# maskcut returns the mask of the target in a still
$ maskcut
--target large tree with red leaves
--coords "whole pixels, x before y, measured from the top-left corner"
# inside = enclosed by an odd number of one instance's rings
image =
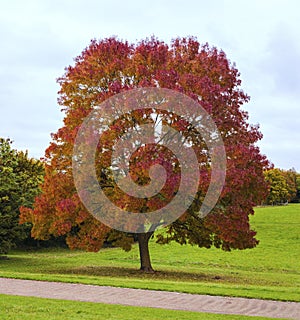
[[[252,248],[256,246],[255,231],[250,229],[249,215],[253,213],[253,207],[265,197],[267,189],[264,179],[263,170],[268,167],[268,161],[260,152],[255,143],[263,137],[256,126],[248,124],[248,114],[240,108],[250,99],[240,88],[241,83],[238,70],[228,60],[224,52],[206,44],[202,45],[194,38],[179,38],[173,41],[170,46],[154,38],[144,40],[136,44],[132,44],[113,38],[98,41],[94,40],[75,60],[75,65],[67,67],[64,75],[57,80],[60,85],[59,103],[65,113],[64,124],[52,137],[52,141],[45,154],[46,175],[41,195],[35,199],[34,209],[21,208],[21,221],[33,223],[32,236],[39,239],[46,239],[51,235],[55,236],[66,235],[66,241],[70,248],[80,248],[91,251],[98,251],[106,239],[128,251],[136,238],[139,242],[141,265],[141,270],[152,272],[148,243],[154,231],[134,234],[111,229],[93,216],[81,202],[74,184],[72,172],[72,157],[75,138],[83,121],[95,107],[114,95],[136,88],[145,87],[167,88],[184,94],[191,98],[209,113],[217,126],[224,142],[226,153],[226,181],[218,202],[211,212],[205,217],[199,217],[199,201],[203,200],[209,184],[211,164],[203,141],[195,139],[193,147],[199,161],[200,181],[197,196],[183,215],[165,228],[163,233],[158,233],[157,240],[160,244],[174,240],[182,244],[190,244],[208,248],[214,246],[224,250]],[[149,177],[149,166],[141,167],[143,152],[149,155],[149,149],[136,153],[133,175],[137,184],[147,184]],[[95,161],[100,186],[109,185],[114,197],[118,192],[111,176],[103,174],[104,161]],[[153,120],[150,113],[142,116],[136,111],[126,121],[126,126]],[[120,130],[118,125],[118,133],[112,131],[103,143],[108,148],[97,149],[100,154],[112,147],[111,141],[126,130]],[[135,210],[151,211],[158,202],[144,201],[135,203]],[[178,130],[181,119],[173,117],[171,126]],[[168,202],[171,194],[164,196]],[[121,118],[119,125],[125,123]]]

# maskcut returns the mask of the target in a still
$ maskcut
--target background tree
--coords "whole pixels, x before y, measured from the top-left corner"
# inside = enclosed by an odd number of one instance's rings
[[[269,185],[269,192],[265,202],[268,204],[273,204],[271,205],[290,202],[296,199],[297,193],[297,175],[296,171],[292,169],[290,170],[283,170],[278,168],[274,168],[269,170],[265,171],[265,178]]]
[[[265,178],[269,185],[269,193],[266,199],[266,203],[268,204],[272,204],[273,205],[277,203],[285,202],[287,198],[289,193],[288,192],[286,180],[281,170],[277,168],[273,169],[272,169],[265,171]]]
[[[300,173],[296,173],[296,185],[297,191],[296,196],[294,201],[299,203],[300,201]]]
[[[20,225],[19,222],[19,209],[22,205],[27,207],[31,207],[35,197],[37,196],[40,190],[39,186],[42,182],[44,172],[43,165],[40,161],[29,158],[27,152],[18,151],[11,148],[12,140],[0,138],[0,254],[7,253],[10,248],[30,235],[30,224]]]
[[[34,203],[34,209],[22,208],[22,220],[33,224],[32,234],[35,238],[46,239],[51,235],[65,235],[69,247],[95,251],[99,250],[107,238],[129,251],[136,237],[139,243],[141,262],[141,270],[152,271],[148,246],[148,242],[153,233],[130,234],[111,230],[93,217],[82,205],[75,189],[72,174],[72,156],[74,140],[82,121],[94,107],[115,94],[138,87],[156,87],[173,89],[189,96],[210,113],[222,136],[226,148],[227,160],[227,172],[226,183],[218,203],[212,212],[202,220],[196,213],[208,187],[210,178],[210,162],[205,152],[206,146],[200,139],[193,147],[198,156],[201,175],[197,197],[185,214],[158,235],[157,242],[164,243],[174,240],[182,244],[188,243],[208,248],[212,246],[220,247],[225,250],[251,248],[256,246],[255,231],[250,229],[249,215],[253,213],[253,206],[264,198],[267,190],[263,172],[269,163],[254,144],[263,137],[256,127],[247,124],[248,114],[240,108],[249,98],[240,88],[239,71],[227,60],[225,53],[205,44],[201,46],[195,38],[175,39],[170,46],[154,38],[144,40],[137,44],[131,44],[111,38],[98,41],[94,40],[75,60],[75,65],[67,67],[65,73],[58,81],[61,87],[58,100],[65,113],[64,126],[52,135],[53,140],[45,154],[46,175],[41,194]],[[99,177],[100,184],[110,183],[115,193],[114,185],[108,176]],[[128,122],[142,121],[137,113]],[[139,170],[136,175],[147,177],[147,170]],[[178,129],[179,119],[173,119],[172,126]],[[97,163],[97,172],[102,172],[103,163]]]
[[[296,170],[292,168],[293,169],[286,170],[282,170],[284,176],[286,181],[288,193],[287,201],[290,202],[292,202],[296,200],[297,194],[297,174]]]

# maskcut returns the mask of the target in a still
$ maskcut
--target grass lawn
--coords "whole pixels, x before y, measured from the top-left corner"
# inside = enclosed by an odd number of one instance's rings
[[[162,320],[160,319],[169,320],[191,320],[195,319],[200,320],[257,320],[269,320],[273,318],[226,315],[180,311],[138,307],[133,307],[83,302],[78,302],[61,300],[25,297],[0,295],[0,318],[4,320],[10,319],[35,320],[44,320],[45,316],[49,320],[70,319],[75,320],[88,319],[115,320],[119,320],[122,314],[122,320]]]
[[[287,206],[256,208],[256,213],[251,219],[252,227],[258,232],[257,237],[261,242],[256,248],[249,250],[226,252],[216,249],[207,249],[189,246],[181,246],[175,243],[161,246],[152,241],[150,247],[153,265],[158,272],[154,274],[143,274],[138,271],[139,265],[139,258],[137,245],[131,252],[127,253],[118,248],[101,250],[97,253],[90,253],[60,249],[41,250],[33,252],[15,251],[8,255],[9,260],[0,260],[0,277],[6,277],[43,280],[73,282],[100,285],[175,291],[204,294],[234,296],[291,301],[300,301],[300,204],[291,205]]]

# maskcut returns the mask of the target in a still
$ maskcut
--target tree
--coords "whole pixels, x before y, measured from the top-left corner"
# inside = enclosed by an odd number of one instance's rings
[[[300,202],[300,173],[296,173],[296,185],[297,191],[295,199],[295,202]]]
[[[64,126],[52,135],[53,140],[45,154],[46,175],[41,194],[34,203],[34,209],[22,208],[22,221],[33,223],[32,234],[35,238],[46,239],[51,235],[66,235],[66,240],[70,248],[81,248],[87,250],[98,251],[107,239],[129,251],[134,240],[138,240],[140,250],[141,270],[152,272],[148,243],[154,231],[135,234],[119,232],[108,227],[92,216],[81,203],[75,187],[72,175],[72,155],[75,138],[84,118],[88,116],[93,108],[114,95],[134,88],[149,87],[167,88],[187,95],[204,108],[212,117],[217,126],[225,144],[227,159],[227,170],[226,183],[218,202],[210,214],[202,218],[197,213],[208,187],[211,173],[211,164],[205,144],[197,135],[191,133],[191,140],[199,161],[200,179],[197,195],[185,214],[167,227],[164,233],[160,233],[157,238],[157,242],[164,243],[174,240],[182,244],[188,243],[208,248],[212,246],[220,247],[224,250],[252,248],[258,243],[255,237],[256,232],[250,229],[249,215],[253,213],[253,206],[264,198],[267,188],[262,171],[268,167],[268,162],[255,144],[262,136],[257,126],[252,126],[247,123],[248,115],[240,107],[250,99],[240,88],[241,82],[238,71],[228,60],[224,52],[211,47],[207,44],[201,45],[193,38],[175,39],[170,46],[154,38],[144,40],[135,45],[113,38],[98,41],[94,40],[75,60],[75,65],[67,67],[65,74],[57,80],[60,85],[59,102],[65,113]],[[150,111],[143,116],[137,111],[121,119],[117,119],[114,128],[104,142],[111,152],[112,141],[125,132],[124,126],[154,121]],[[116,199],[118,192],[105,163],[96,161],[99,184],[108,188]],[[130,198],[122,198],[121,205],[134,206],[142,212],[153,209],[159,201],[142,203],[137,201],[130,205]],[[149,179],[149,165],[133,170],[137,184],[145,184]],[[163,120],[178,131],[182,129],[182,119],[173,115]],[[135,155],[135,164],[140,163],[143,158],[142,152]],[[179,170],[173,161],[174,180]],[[166,190],[164,199],[168,202],[170,196]],[[99,147],[98,154],[107,152]],[[183,130],[189,128],[184,123]]]
[[[282,170],[283,174],[285,178],[288,192],[287,202],[292,202],[296,200],[297,194],[297,173],[295,169],[293,167],[292,169],[286,170]]]
[[[31,207],[35,197],[39,194],[39,186],[42,181],[44,172],[43,165],[40,161],[30,158],[28,156],[27,152],[18,151],[11,148],[12,140],[0,138],[0,254],[6,254],[11,248],[24,239],[30,234],[30,225],[19,225],[19,207],[24,206]]]
[[[284,170],[277,168],[271,168],[273,169],[266,170],[264,174],[266,180],[269,185],[269,192],[266,199],[266,203],[274,205],[275,204],[286,203],[291,201],[295,199],[297,194],[297,173],[293,170]]]
[[[266,180],[269,184],[269,193],[266,200],[267,204],[273,204],[271,205],[285,201],[288,195],[288,191],[285,177],[280,169],[274,168],[276,169],[271,169],[266,171],[265,174],[265,178]]]

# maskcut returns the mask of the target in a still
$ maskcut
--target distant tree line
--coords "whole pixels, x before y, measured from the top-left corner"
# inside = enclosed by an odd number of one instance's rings
[[[269,185],[269,192],[267,197],[265,200],[264,204],[271,205],[286,204],[290,202],[295,203],[300,203],[300,174],[293,168],[289,170],[283,170],[278,168],[274,168],[264,172],[265,178]]]

